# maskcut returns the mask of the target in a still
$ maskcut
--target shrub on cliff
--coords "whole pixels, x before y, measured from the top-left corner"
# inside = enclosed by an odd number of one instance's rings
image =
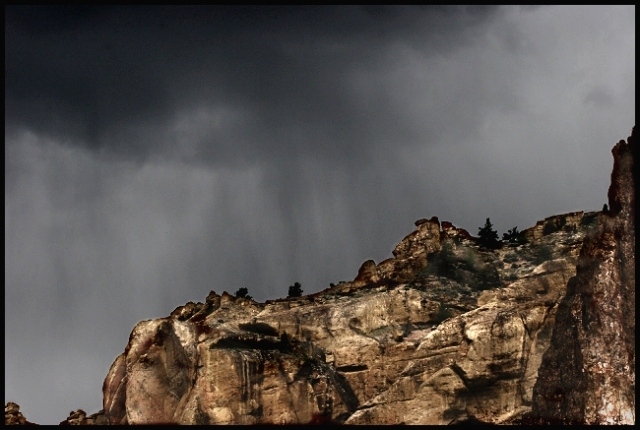
[[[492,225],[488,217],[484,227],[480,228],[478,234],[479,238],[478,242],[480,246],[489,249],[499,249],[501,246],[498,235],[497,231],[492,229]]]
[[[477,271],[473,276],[469,285],[473,290],[481,291],[501,286],[500,285],[500,280],[499,275],[495,267],[491,265],[485,265],[477,270]]]
[[[445,321],[445,320],[450,318],[454,315],[452,311],[443,301],[439,300],[439,304],[437,312],[435,316],[435,322],[439,323]]]
[[[235,296],[237,298],[244,298],[249,300],[253,300],[252,296],[248,294],[248,289],[245,287],[241,287],[236,291]]]
[[[456,271],[455,263],[456,259],[451,244],[445,241],[440,251],[427,255],[428,265],[424,272],[427,275],[431,274],[432,275],[441,276],[454,279]]]
[[[551,220],[546,223],[545,224],[543,228],[543,235],[548,235],[557,232],[561,230],[565,227],[566,223],[566,219],[564,218],[560,218],[552,221]]]
[[[553,251],[551,247],[545,244],[541,244],[534,250],[533,263],[537,265],[541,264],[552,259],[553,259]]]
[[[597,213],[593,213],[595,214],[591,214],[583,216],[580,222],[580,226],[587,227],[591,227],[596,225],[597,221]]]
[[[294,285],[290,286],[288,292],[287,298],[298,297],[302,296],[303,291],[301,287],[301,283],[295,282]]]
[[[509,263],[514,263],[518,261],[519,260],[518,255],[514,252],[508,252],[504,257],[504,262]]]
[[[510,229],[507,233],[503,233],[503,241],[508,243],[513,246],[516,246],[528,242],[523,233],[518,231],[517,226],[513,227],[515,228]]]

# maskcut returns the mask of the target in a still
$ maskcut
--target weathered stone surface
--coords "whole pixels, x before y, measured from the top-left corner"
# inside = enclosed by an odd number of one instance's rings
[[[540,240],[544,235],[545,227],[551,224],[559,223],[563,229],[575,228],[578,229],[585,216],[592,216],[596,214],[595,212],[584,213],[583,211],[577,211],[564,214],[551,216],[537,222],[535,226],[526,229],[522,231],[526,239],[530,241],[535,241]]]
[[[35,424],[26,420],[24,416],[20,411],[20,406],[13,402],[6,402],[5,408],[4,425],[28,425]]]
[[[596,228],[584,241],[577,268],[577,275],[569,282],[566,296],[560,304],[551,346],[544,356],[539,378],[535,386],[532,420],[555,422],[561,421],[592,424],[635,424],[635,187],[633,174],[635,135],[635,127],[627,142],[621,141],[613,148],[614,166],[609,194],[609,212],[598,215]]]
[[[392,266],[382,271],[386,275],[388,279],[398,282],[405,282],[413,278],[418,272],[426,267],[428,254],[435,252],[441,249],[440,233],[440,224],[438,218],[434,216],[430,220],[422,219],[415,222],[417,229],[402,239],[392,252],[394,257]]]
[[[451,238],[456,238],[470,240],[475,240],[468,232],[468,231],[462,228],[455,227],[452,223],[444,220],[441,224],[442,232]]]
[[[357,287],[359,287],[378,282],[380,280],[380,276],[374,260],[366,260],[361,266],[356,277],[352,283]]]
[[[342,378],[328,365],[322,352],[313,346],[277,334],[275,329],[254,319],[259,309],[250,305],[242,309],[248,302],[225,304],[223,299],[221,306],[200,323],[185,322],[172,318],[141,322],[135,327],[125,353],[116,360],[105,381],[105,412],[110,423],[142,424],[155,422],[201,424],[252,424],[257,422],[282,423],[310,422],[315,414],[324,414],[327,409],[354,408],[353,396],[343,384]],[[231,323],[219,322],[232,316],[237,319]]]
[[[115,360],[104,382],[104,411],[109,422],[134,424],[162,422],[213,424],[306,423],[319,417],[345,423],[444,423],[474,420],[499,423],[530,410],[533,386],[542,355],[548,345],[557,304],[569,279],[575,274],[576,253],[585,231],[561,231],[545,236],[540,242],[492,251],[480,250],[473,241],[452,233],[454,227],[437,232],[438,220],[417,221],[418,230],[403,240],[388,264],[407,268],[400,277],[387,277],[373,261],[364,262],[355,279],[309,296],[258,303],[212,292],[204,303],[190,303],[177,309],[168,318],[141,322],[134,328],[125,352]],[[448,257],[464,276],[439,273],[429,255],[435,255],[446,245],[451,252]],[[474,288],[474,275],[490,266],[496,274],[493,285]],[[535,250],[543,244],[550,249],[547,262],[535,263]],[[504,263],[508,258],[516,268]]]
[[[515,288],[501,288],[500,300],[492,300],[481,307],[448,320],[419,337],[419,343],[395,383],[378,396],[365,403],[347,420],[348,424],[386,423],[391,424],[447,424],[472,419],[488,422],[499,423],[530,408],[532,391],[541,357],[550,340],[550,324],[555,316],[556,289],[562,289],[561,284],[551,283],[555,289],[535,299],[521,302],[522,294]],[[524,291],[536,291],[525,286]]]
[[[71,411],[69,416],[66,420],[61,422],[60,425],[107,425],[108,422],[103,411],[87,416],[86,411],[79,409],[75,411]]]

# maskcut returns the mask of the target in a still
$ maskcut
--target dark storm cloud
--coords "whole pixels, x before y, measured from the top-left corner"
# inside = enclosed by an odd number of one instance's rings
[[[306,293],[318,291],[337,281],[353,279],[362,261],[388,259],[394,246],[413,229],[414,220],[435,215],[475,234],[488,215],[500,233],[516,225],[522,229],[549,215],[575,210],[599,210],[605,201],[611,169],[611,146],[629,133],[635,113],[635,20],[632,7],[295,7],[11,7],[5,7],[5,350],[6,399],[19,402],[30,421],[57,424],[70,409],[100,410],[100,385],[113,359],[122,352],[132,328],[140,320],[165,316],[187,301],[203,301],[210,290],[232,292],[243,286],[259,301],[284,296],[292,282],[300,281]]]
[[[97,8],[51,7],[8,7],[6,15],[6,122],[11,129],[25,128],[119,155],[141,157],[172,152],[183,136],[175,130],[183,117],[200,117],[203,123],[186,125],[199,127],[201,133],[180,156],[213,162],[266,157],[286,151],[336,159],[353,156],[364,146],[378,145],[391,139],[399,142],[415,140],[408,135],[417,132],[404,123],[386,87],[366,88],[366,94],[354,92],[353,85],[360,75],[389,73],[389,57],[396,49],[411,48],[428,55],[441,55],[466,42],[474,33],[474,28],[493,16],[493,8],[453,7],[394,8],[388,7],[315,7],[204,7],[101,7]]]

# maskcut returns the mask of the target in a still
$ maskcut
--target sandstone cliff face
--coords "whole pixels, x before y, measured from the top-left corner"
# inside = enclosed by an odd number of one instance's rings
[[[545,355],[534,391],[532,420],[547,421],[561,421],[592,424],[635,424],[635,188],[633,175],[635,135],[635,128],[627,142],[621,141],[613,148],[614,166],[609,194],[609,211],[598,215],[596,229],[586,238],[581,252],[576,275],[569,283],[566,296],[560,304],[551,346]]]
[[[20,411],[20,406],[13,402],[6,402],[5,408],[4,425],[29,425],[34,423],[29,422]]]
[[[204,303],[190,303],[177,309],[167,318],[141,322],[134,328],[125,352],[115,360],[104,382],[104,416],[111,424],[164,422],[212,424],[307,423],[319,416],[349,424],[425,423],[440,424],[470,420],[498,423],[530,410],[533,387],[543,353],[549,345],[557,304],[569,279],[575,274],[575,264],[587,226],[555,232],[529,244],[492,251],[480,250],[467,233],[447,223],[442,230],[438,219],[416,221],[416,230],[397,245],[393,257],[377,265],[372,260],[364,263],[355,279],[309,296],[258,303],[212,292]],[[549,254],[541,261],[538,253],[543,246]]]

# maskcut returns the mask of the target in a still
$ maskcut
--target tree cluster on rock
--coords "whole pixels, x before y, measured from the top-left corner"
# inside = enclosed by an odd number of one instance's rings
[[[245,287],[241,287],[236,291],[235,296],[237,298],[244,298],[249,300],[253,300],[253,298],[252,296],[248,294],[248,289]]]
[[[287,298],[298,297],[302,296],[303,291],[299,282],[295,282],[294,285],[290,286],[288,292]]]
[[[501,247],[501,243],[499,239],[497,231],[492,229],[492,223],[490,222],[490,218],[487,218],[484,227],[480,228],[478,234],[479,238],[478,242],[481,247],[489,249],[498,249]]]
[[[515,226],[506,233],[503,233],[503,242],[507,242],[510,245],[515,246],[526,243],[527,240],[523,233],[518,231],[517,226]]]

